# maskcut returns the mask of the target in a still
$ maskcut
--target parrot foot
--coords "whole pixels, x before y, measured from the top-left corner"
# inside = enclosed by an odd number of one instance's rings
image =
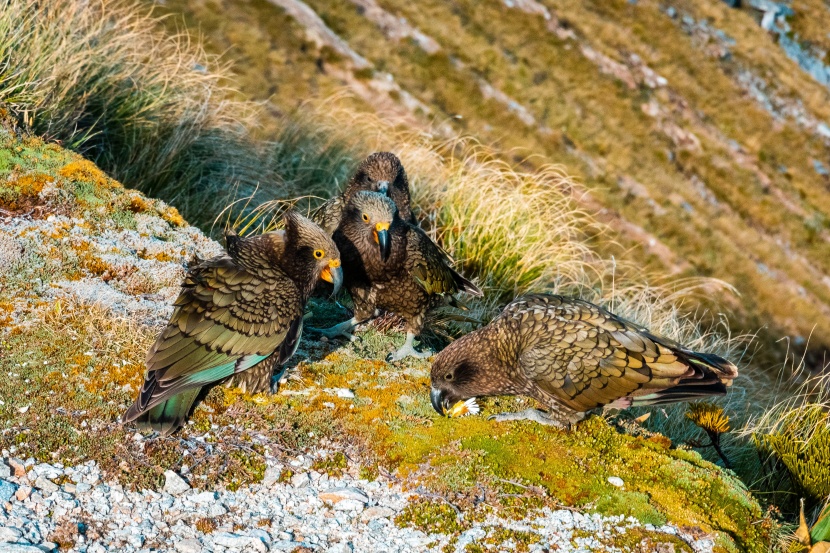
[[[327,338],[332,339],[339,337],[345,337],[351,342],[361,340],[350,332],[359,322],[353,317],[352,319],[325,329],[321,329],[309,327],[307,330],[321,335]]]
[[[399,361],[407,357],[413,357],[423,359],[431,357],[435,353],[428,349],[421,352],[417,351],[414,347],[414,343],[415,335],[411,333],[407,333],[407,337],[403,346],[396,351],[387,355],[386,360],[388,362],[394,362]]]
[[[499,422],[522,420],[527,420],[536,422],[543,425],[552,426],[565,430],[571,426],[566,422],[557,418],[552,417],[550,413],[546,413],[537,409],[530,408],[523,411],[502,413],[489,416],[488,420]]]

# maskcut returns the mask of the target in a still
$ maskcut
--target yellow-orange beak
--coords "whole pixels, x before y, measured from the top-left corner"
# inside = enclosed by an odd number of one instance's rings
[[[321,273],[320,277],[324,280],[333,284],[334,288],[332,295],[336,295],[342,285],[343,279],[341,264],[340,259],[330,259],[327,267],[325,267]]]
[[[382,260],[385,261],[387,260],[391,251],[391,242],[389,238],[388,230],[391,224],[384,222],[380,222],[375,225],[375,229],[373,231],[374,240],[379,246]]]

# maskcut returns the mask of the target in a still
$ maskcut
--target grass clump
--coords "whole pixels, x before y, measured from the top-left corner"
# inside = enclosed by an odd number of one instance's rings
[[[245,124],[249,124],[252,111],[247,103],[231,99],[234,93],[226,84],[227,69],[185,36],[168,36],[159,29],[159,18],[139,12],[132,3],[119,0],[94,0],[88,3],[60,0],[45,6],[34,0],[9,0],[0,14],[0,100],[37,134],[57,140],[90,159],[65,169],[73,173],[86,172],[97,181],[100,172],[91,161],[119,180],[148,193],[174,202],[197,221],[201,209],[215,210],[226,198],[225,190],[235,183],[252,191],[259,179],[257,149],[246,137]]]
[[[767,461],[764,465],[766,478],[780,478],[781,469],[788,476],[792,490],[798,497],[805,497],[809,500],[808,507],[816,511],[830,496],[830,469],[826,461],[830,456],[830,396],[827,373],[805,378],[798,388],[799,392],[779,402],[771,409],[749,423],[742,433],[752,436]]]

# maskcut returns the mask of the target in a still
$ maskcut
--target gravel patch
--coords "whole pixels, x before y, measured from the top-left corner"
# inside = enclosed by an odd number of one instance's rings
[[[2,465],[23,464],[28,471],[20,476],[5,475],[1,485],[30,489],[26,497],[4,496],[0,516],[0,553],[29,553],[60,550],[80,553],[174,551],[181,553],[293,551],[301,547],[317,552],[397,552],[440,551],[450,543],[450,551],[463,552],[468,544],[479,543],[497,527],[537,534],[541,541],[529,546],[530,551],[554,550],[563,552],[622,551],[607,544],[615,537],[637,527],[682,537],[697,553],[712,552],[713,543],[710,539],[683,535],[678,529],[669,525],[657,528],[622,517],[609,517],[566,510],[545,509],[525,521],[510,521],[491,516],[458,535],[428,534],[413,528],[399,528],[393,520],[417,494],[401,490],[400,486],[348,477],[333,478],[310,469],[311,460],[307,457],[290,464],[295,473],[290,482],[279,482],[282,464],[269,464],[268,483],[246,486],[234,491],[224,490],[206,491],[192,488],[184,476],[168,470],[163,491],[130,491],[113,482],[104,482],[100,470],[94,462],[72,467],[5,458]],[[511,550],[510,540],[492,550]]]

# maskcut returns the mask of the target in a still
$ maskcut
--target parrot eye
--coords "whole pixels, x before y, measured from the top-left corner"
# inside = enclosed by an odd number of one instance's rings
[[[321,259],[324,257],[325,253],[323,250],[319,249],[315,250],[314,250],[313,254],[316,259]]]
[[[362,218],[365,223],[368,223],[370,220],[369,216],[365,213],[363,215],[362,213]]]
[[[453,380],[453,376],[452,373],[447,373],[444,378],[445,378],[445,380],[449,381]]]

